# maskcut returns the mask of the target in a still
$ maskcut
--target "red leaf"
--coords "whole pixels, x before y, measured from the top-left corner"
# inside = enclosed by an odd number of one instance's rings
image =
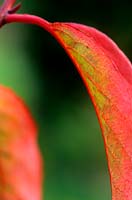
[[[90,95],[96,111],[102,131],[103,135],[106,152],[107,156],[110,175],[112,191],[112,200],[132,200],[132,66],[130,62],[113,41],[104,34],[100,32],[93,28],[78,24],[70,23],[52,23],[52,33],[64,48],[74,63],[82,78]]]
[[[36,129],[34,122],[31,117],[28,111],[23,104],[23,102],[10,90],[1,86],[0,87],[0,200],[41,200],[41,185],[42,181],[41,164],[41,157],[36,142],[37,138]]]
[[[132,200],[132,66],[130,62],[127,58],[112,40],[102,33],[93,28],[78,24],[70,23],[50,23],[37,16],[17,14],[12,15],[7,15],[4,20],[6,23],[17,22],[28,23],[35,24],[42,27],[54,36],[64,48],[74,63],[85,84],[90,95],[98,117],[102,132],[107,156],[110,175],[112,192],[112,200]]]

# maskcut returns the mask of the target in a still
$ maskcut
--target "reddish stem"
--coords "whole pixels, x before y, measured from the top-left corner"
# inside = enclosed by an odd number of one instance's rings
[[[4,15],[8,10],[10,10],[16,1],[17,0],[5,0],[1,7],[0,8],[0,16]]]
[[[42,18],[34,15],[26,14],[7,14],[4,19],[4,21],[6,24],[9,23],[16,22],[30,24],[34,24],[41,27],[53,35],[53,33],[51,23],[50,23]]]

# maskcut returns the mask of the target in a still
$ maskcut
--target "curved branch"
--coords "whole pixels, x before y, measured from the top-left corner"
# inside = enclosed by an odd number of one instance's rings
[[[4,19],[4,24],[12,23],[16,22],[29,24],[33,24],[41,27],[50,33],[52,34],[50,35],[54,35],[54,33],[52,29],[52,26],[49,24],[51,23],[42,18],[34,15],[26,14],[7,14]]]
[[[5,0],[0,8],[0,18],[4,16],[7,11],[11,9],[16,1],[17,0]]]

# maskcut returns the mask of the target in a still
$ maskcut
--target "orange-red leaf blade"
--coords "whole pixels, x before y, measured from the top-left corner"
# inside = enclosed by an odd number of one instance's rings
[[[40,200],[41,198],[42,177],[41,160],[41,156],[36,142],[37,140],[36,127],[34,122],[31,116],[28,111],[25,107],[23,103],[11,90],[4,87],[0,86],[0,200]]]
[[[112,193],[112,200],[132,200],[132,66],[130,62],[127,58],[112,40],[102,33],[93,28],[78,24],[70,23],[53,23],[52,28],[53,34],[60,43],[64,48],[74,63],[82,78],[90,95],[96,111],[100,124],[102,130],[110,174]]]
[[[82,78],[90,95],[96,111],[100,124],[102,130],[110,174],[112,190],[112,200],[131,200],[132,198],[132,134],[132,66],[130,62],[127,58],[112,40],[102,33],[93,28],[78,24],[72,23],[50,23],[39,17],[31,15],[14,14],[5,16],[5,23],[18,22],[35,24],[42,27],[56,38],[64,48],[74,63]]]

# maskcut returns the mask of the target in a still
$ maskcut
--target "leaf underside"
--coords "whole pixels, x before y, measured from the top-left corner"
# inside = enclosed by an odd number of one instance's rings
[[[54,23],[50,25],[53,31],[53,35],[59,42],[63,47],[72,60],[81,76],[93,102],[101,128],[108,161],[108,165],[110,176],[111,185],[112,193],[112,200],[132,200],[132,66],[130,62],[127,58],[112,40],[102,33],[93,28],[78,24],[72,23]]]
[[[41,186],[42,182],[41,161],[41,157],[36,142],[37,138],[36,129],[34,122],[31,117],[28,111],[25,107],[23,103],[11,90],[4,87],[0,85],[0,200],[41,200]]]

